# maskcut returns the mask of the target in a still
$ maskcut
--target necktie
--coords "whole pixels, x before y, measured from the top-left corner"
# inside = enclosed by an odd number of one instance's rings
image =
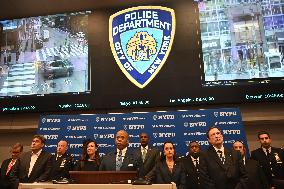
[[[266,156],[269,158],[270,153],[268,148],[267,150],[266,148]]]
[[[7,168],[6,175],[8,175],[14,164],[16,160],[14,159],[12,159],[9,164]]]
[[[116,167],[116,171],[119,171],[122,165],[122,150],[120,150],[117,158]]]
[[[225,157],[223,156],[223,152],[220,150],[217,151],[217,152],[221,161],[222,164],[225,164]]]
[[[143,148],[142,157],[143,163],[145,160],[147,152],[146,148]]]
[[[194,160],[194,164],[196,168],[198,167],[199,163],[197,158],[195,159]]]

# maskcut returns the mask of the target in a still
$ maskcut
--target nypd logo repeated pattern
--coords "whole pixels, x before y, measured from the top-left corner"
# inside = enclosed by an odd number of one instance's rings
[[[57,142],[61,139],[66,139],[69,143],[69,153],[73,153],[75,157],[79,157],[82,152],[81,146],[83,141],[89,138],[97,141],[102,155],[114,149],[114,139],[116,131],[123,129],[129,133],[130,138],[129,148],[139,147],[139,134],[146,131],[150,136],[151,143],[157,148],[161,148],[163,142],[170,140],[176,144],[176,150],[179,155],[186,155],[188,142],[194,140],[199,142],[203,149],[209,145],[206,135],[207,128],[215,125],[221,128],[225,136],[225,145],[230,148],[233,141],[238,140],[243,140],[246,145],[246,140],[239,109],[213,109],[211,110],[195,110],[171,112],[159,112],[120,114],[74,115],[58,115],[42,116],[39,123],[38,133],[43,135],[48,139],[46,142],[46,149],[50,152],[55,152]]]
[[[109,22],[109,39],[112,52],[118,65],[122,71],[130,81],[140,88],[145,87],[158,73],[166,61],[172,46],[175,32],[175,14],[173,9],[157,6],[140,6],[120,11],[110,17]]]

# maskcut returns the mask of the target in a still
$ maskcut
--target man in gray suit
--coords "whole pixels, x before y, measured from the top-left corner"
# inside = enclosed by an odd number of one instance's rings
[[[158,149],[154,148],[149,145],[149,135],[146,133],[141,133],[139,137],[140,137],[140,142],[141,146],[135,150],[135,154],[139,157],[141,162],[143,162],[143,165],[144,173],[147,177],[151,177],[154,175],[147,175],[153,168],[154,169],[156,163],[159,161],[160,157],[160,153]]]
[[[129,136],[127,132],[123,130],[119,130],[116,134],[115,138],[116,150],[112,152],[109,153],[103,157],[99,170],[102,171],[139,171],[139,175],[143,174],[143,170],[141,170],[141,163],[140,159],[136,156],[134,152],[133,152],[127,147],[129,142]]]
[[[15,166],[11,173],[11,179],[13,184],[13,188],[18,188],[19,183],[29,183],[45,181],[49,180],[52,166],[52,162],[51,160],[52,156],[51,154],[44,151],[43,152],[44,143],[45,145],[45,140],[43,136],[39,135],[34,135],[33,138],[31,145],[31,151],[23,153],[19,158],[15,165]]]

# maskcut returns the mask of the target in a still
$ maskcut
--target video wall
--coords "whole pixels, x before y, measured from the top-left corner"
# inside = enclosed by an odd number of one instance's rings
[[[1,36],[1,59],[0,63],[1,71],[0,96],[0,101],[12,101],[16,98],[34,98],[34,100],[50,96],[55,96],[57,97],[70,95],[75,96],[78,94],[90,93],[90,66],[88,52],[88,17],[91,11],[84,11],[80,12],[75,12],[15,19],[7,20],[1,20],[0,23],[2,29]],[[23,106],[23,110],[32,110],[37,106],[27,106]],[[1,110],[3,111],[9,111],[8,107]]]
[[[284,57],[283,43],[284,29],[284,21],[283,2],[271,0],[257,1],[253,0],[245,1],[229,1],[225,0],[217,1],[200,1],[198,2],[203,58],[203,68],[205,76],[203,84],[206,86],[245,83],[249,81],[260,82],[270,82],[284,77],[283,61]]]
[[[37,94],[37,95],[57,93],[80,92],[84,92],[89,91],[89,75],[88,52],[88,12],[76,12],[74,13],[60,14],[0,21],[3,26],[1,51],[2,74],[4,83],[1,87],[0,96],[13,96]]]
[[[155,1],[127,2],[123,5],[114,2],[110,5],[105,7],[96,7],[90,1],[79,5],[72,1],[65,7],[58,7],[56,2],[49,0],[42,0],[50,6],[49,10],[35,9],[31,12],[22,10],[21,17],[10,14],[8,19],[4,15],[0,15],[1,31],[1,54],[0,105],[2,113],[21,112],[37,112],[83,110],[101,110],[158,107],[171,107],[212,104],[263,102],[284,102],[282,36],[282,2],[270,1],[255,2],[251,1],[195,1],[181,0],[177,2],[169,1]],[[6,3],[1,6],[0,11],[10,6]],[[33,6],[38,6],[38,2]]]

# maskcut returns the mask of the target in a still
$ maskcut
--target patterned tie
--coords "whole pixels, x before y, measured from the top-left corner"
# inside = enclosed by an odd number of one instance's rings
[[[194,163],[196,170],[197,174],[199,174],[199,161],[197,157],[195,160],[194,158]],[[199,175],[198,178],[199,180]]]
[[[197,157],[195,160],[194,158],[194,163],[195,167],[198,167],[199,163]]]
[[[117,158],[116,167],[116,171],[120,171],[120,169],[122,165],[122,150],[120,150]]]
[[[221,161],[222,164],[225,164],[225,157],[223,156],[223,152],[220,150],[217,151],[217,152]]]
[[[145,160],[147,152],[146,148],[143,148],[142,157],[143,163]]]
[[[14,164],[16,160],[14,159],[12,159],[9,164],[7,168],[6,175],[8,175]]]

